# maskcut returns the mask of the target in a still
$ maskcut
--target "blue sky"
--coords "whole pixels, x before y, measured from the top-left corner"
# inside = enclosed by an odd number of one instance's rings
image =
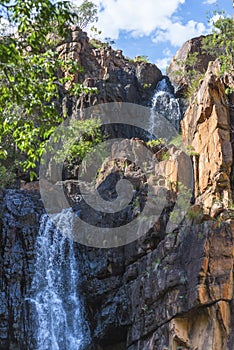
[[[212,29],[207,20],[208,13],[212,16],[213,9],[224,10],[232,17],[233,11],[232,0],[203,0],[199,1],[195,0],[92,0],[100,8],[99,19],[95,26],[102,31],[102,37],[111,37],[115,42],[114,48],[123,50],[124,55],[133,58],[138,55],[145,55],[149,57],[150,62],[156,63],[159,68],[164,70],[179,47],[187,40],[193,37],[209,33]],[[80,5],[81,0],[72,0]]]

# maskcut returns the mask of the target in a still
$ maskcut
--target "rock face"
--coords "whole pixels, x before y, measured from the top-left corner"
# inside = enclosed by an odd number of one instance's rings
[[[224,208],[229,207],[232,200],[231,185],[230,177],[233,161],[233,156],[231,140],[231,135],[232,123],[230,117],[228,100],[225,91],[225,86],[223,81],[218,75],[218,69],[219,67],[217,62],[211,62],[208,67],[204,80],[200,82],[200,87],[197,93],[185,114],[182,124],[183,137],[186,144],[191,151],[194,164],[195,197],[197,198],[197,202],[201,202],[206,213],[214,217],[216,211],[213,205],[217,207],[217,203]]]
[[[82,276],[81,291],[86,301],[87,315],[91,327],[92,343],[86,350],[233,350],[234,338],[233,268],[234,264],[234,213],[230,207],[233,194],[234,167],[233,163],[234,117],[233,113],[234,95],[225,95],[225,88],[233,86],[233,78],[229,76],[222,78],[218,75],[218,62],[211,62],[196,94],[186,112],[182,124],[182,132],[185,145],[183,150],[176,146],[159,144],[151,146],[157,165],[145,169],[146,175],[152,174],[147,181],[143,172],[125,160],[108,160],[101,169],[97,177],[97,184],[106,200],[116,199],[116,183],[120,178],[132,181],[135,193],[134,201],[128,204],[125,217],[111,219],[111,225],[121,225],[139,214],[139,209],[148,199],[147,188],[151,186],[153,199],[160,200],[158,190],[163,187],[166,199],[165,208],[147,234],[131,243],[117,248],[105,249],[74,245],[82,259]],[[0,194],[1,215],[0,236],[1,262],[0,279],[1,290],[0,297],[0,350],[34,350],[32,344],[33,330],[28,321],[30,310],[27,299],[34,270],[34,245],[43,208],[40,196],[25,185],[25,191],[7,190]],[[90,47],[86,34],[73,27],[70,39],[58,48],[60,53],[78,61],[85,69],[84,73],[78,73],[73,77],[79,81],[86,81],[87,85],[99,87],[100,94],[87,101],[85,96],[77,102],[77,106],[115,100],[119,101],[138,102],[145,84],[155,84],[161,76],[156,67],[149,64],[126,62],[121,53],[107,48],[95,49]],[[192,205],[186,217],[168,231],[168,223],[179,197],[184,204],[184,198],[180,196],[179,183],[191,188],[190,178],[187,174],[191,163],[194,182]],[[94,226],[103,221],[104,214],[92,215],[86,208],[83,212],[84,219],[89,219]],[[71,199],[76,192],[76,185],[74,180],[62,183]],[[128,149],[126,139],[120,142],[121,149]],[[144,144],[142,140],[131,140],[130,144]]]
[[[233,291],[233,240],[234,228],[233,224],[227,223],[221,227],[216,223],[209,222],[192,228],[186,228],[170,235],[164,235],[163,230],[163,224],[158,224],[158,230],[141,240],[122,248],[109,251],[84,248],[84,277],[83,288],[92,320],[94,341],[94,349],[126,349],[130,350],[179,349],[221,349],[232,349],[233,339],[232,326],[232,314],[234,310],[232,305]]]
[[[75,60],[83,70],[74,74],[74,81],[79,82],[88,87],[97,87],[98,93],[91,96],[85,94],[81,96],[75,104],[75,108],[87,107],[99,103],[118,101],[149,105],[154,90],[157,84],[162,78],[162,73],[154,64],[141,62],[135,62],[124,57],[121,50],[114,50],[110,47],[105,46],[97,48],[91,45],[86,33],[82,31],[77,27],[72,27],[71,32],[66,43],[59,45],[57,49],[62,58]]]
[[[205,73],[209,63],[212,59],[212,57],[204,53],[202,49],[202,42],[204,35],[199,37],[193,38],[185,42],[182,46],[177,52],[173,58],[168,68],[167,73],[171,81],[175,88],[178,95],[184,92],[188,86],[189,82],[187,78],[185,78],[184,73],[186,68],[190,68],[184,63],[188,58],[191,54],[197,53],[197,59],[192,68],[201,73]],[[180,72],[178,75],[178,70]]]
[[[230,119],[230,139],[232,147],[232,151],[234,155],[234,77],[229,75],[226,75],[224,78],[224,83],[227,89],[229,89],[233,92],[230,92],[227,96],[228,107]],[[231,182],[232,194],[234,194],[234,162],[232,164],[231,176],[230,179]],[[233,196],[233,201],[234,199],[234,195]]]
[[[132,350],[177,349],[181,347],[185,349],[217,350],[221,349],[232,350],[234,335],[232,331],[233,319],[233,250],[234,222],[230,221],[222,224],[218,222],[207,222],[190,227],[186,225],[171,234],[165,234],[166,213],[163,214],[152,232],[140,239],[125,246],[113,249],[98,249],[75,245],[82,257],[82,272],[83,276],[82,289],[86,303],[94,344],[87,349],[112,350]],[[28,323],[27,297],[33,272],[34,253],[33,248],[38,226],[38,220],[43,210],[38,196],[28,192],[6,191],[4,195],[3,218],[1,228],[1,251],[3,259],[1,273],[1,311],[0,350],[15,349],[21,350],[32,349],[31,342],[33,331]]]
[[[31,326],[28,321],[28,316],[29,310],[27,306],[26,296],[29,291],[34,267],[34,248],[35,238],[38,232],[39,223],[40,217],[43,211],[43,207],[38,194],[29,193],[25,191],[8,190],[4,193],[1,193],[0,247],[1,251],[0,278],[0,350],[15,349],[28,349],[28,346],[32,340],[32,331]]]
[[[232,82],[221,79],[218,74],[218,62],[209,63],[208,69],[197,93],[189,107],[182,122],[182,130],[186,148],[193,162],[194,176],[194,204],[187,222],[171,234],[165,233],[165,222],[169,219],[164,216],[147,236],[125,247],[109,251],[83,247],[84,265],[84,277],[83,288],[89,308],[93,327],[94,349],[125,349],[136,350],[172,349],[231,350],[233,346],[233,246],[234,228],[233,211],[229,209],[232,200],[231,179],[233,172],[232,134],[233,122],[233,95],[227,96],[224,89]],[[171,159],[161,161],[157,169],[166,174],[166,178],[175,183],[182,180],[179,173],[184,162],[179,151],[177,162],[173,163]],[[168,151],[172,158],[178,151],[172,148]],[[207,219],[211,221],[200,222]]]

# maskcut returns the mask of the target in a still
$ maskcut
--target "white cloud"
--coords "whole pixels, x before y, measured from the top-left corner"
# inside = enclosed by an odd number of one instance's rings
[[[168,48],[167,48],[163,50],[163,54],[168,57],[171,57],[172,55],[172,53],[170,49]]]
[[[163,57],[165,58],[157,59],[155,62],[156,66],[162,71],[165,71],[172,59],[172,57]]]
[[[158,58],[155,62],[155,63],[161,71],[163,71],[164,74],[165,72],[167,67],[171,61],[172,59],[173,54],[170,49],[167,48],[163,50],[162,53],[165,56],[162,58]]]
[[[194,20],[190,20],[185,24],[179,23],[181,22],[176,22],[168,21],[168,22],[165,29],[158,29],[152,39],[153,42],[156,43],[168,41],[174,46],[180,46],[187,40],[193,37],[195,37],[207,33],[207,29],[203,23],[199,22],[195,22]]]
[[[133,38],[145,36],[151,36],[153,42],[156,43],[164,41],[168,41],[174,46],[178,46],[184,43],[189,38],[206,33],[206,28],[204,24],[191,20],[185,24],[182,24],[179,19],[175,17],[177,11],[180,5],[185,3],[186,0],[118,0],[92,0],[95,4],[99,6],[100,11],[98,15],[99,19],[96,25],[102,32],[102,37],[109,37],[115,40],[119,38],[120,31],[125,31],[130,33]],[[82,0],[73,0],[76,4],[80,4]],[[214,0],[205,0],[210,2]]]
[[[223,19],[224,17],[224,15],[218,13],[214,15],[209,19],[209,24],[212,28],[214,24],[214,23],[220,19]]]
[[[185,0],[168,0],[164,1],[158,0],[93,0],[93,2],[99,6],[102,10],[99,14],[99,20],[97,26],[102,30],[104,35],[112,38],[117,39],[121,30],[124,30],[132,33],[135,37],[138,36],[149,35],[157,28],[162,26],[166,19],[173,15],[181,4],[185,3]],[[81,0],[73,0],[74,3],[81,4]]]
[[[216,0],[206,0],[202,3],[210,5],[215,3],[218,1]]]

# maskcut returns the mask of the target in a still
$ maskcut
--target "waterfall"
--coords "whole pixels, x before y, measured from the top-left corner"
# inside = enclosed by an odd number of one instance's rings
[[[72,210],[64,210],[61,214],[54,214],[53,221],[57,222],[56,228],[47,215],[43,215],[41,219],[40,228],[35,247],[36,253],[35,270],[32,282],[32,288],[30,301],[34,306],[35,313],[34,317],[34,321],[36,325],[36,350],[82,350],[87,343],[90,337],[89,330],[84,318],[84,308],[83,303],[78,291],[79,283],[79,268],[78,259],[75,253],[73,241],[69,239],[61,233],[58,227],[65,226],[68,237],[72,229]]]
[[[180,130],[180,122],[182,118],[181,105],[180,107],[179,99],[175,98],[173,88],[168,78],[163,78],[157,85],[152,100],[152,104],[150,118],[150,123],[149,132],[152,138],[154,138],[154,135],[158,133],[154,131],[162,128],[162,116],[166,119],[178,130]],[[163,134],[163,131],[160,133]]]

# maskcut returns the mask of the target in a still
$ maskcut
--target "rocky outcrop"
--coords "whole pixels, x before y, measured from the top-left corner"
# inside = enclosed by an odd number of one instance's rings
[[[233,299],[233,245],[234,225],[230,223],[220,226],[216,223],[209,222],[193,227],[184,228],[177,232],[167,235],[163,234],[163,223],[161,222],[156,230],[143,239],[124,247],[113,250],[100,250],[83,247],[84,265],[84,276],[83,289],[89,307],[90,317],[92,321],[94,341],[94,349],[126,349],[130,350],[179,349],[198,349],[205,350],[232,349],[233,334],[232,329]]]
[[[228,93],[227,96],[228,107],[230,119],[230,139],[232,147],[232,152],[234,155],[234,76],[232,76],[227,74],[227,75],[224,76],[224,83]],[[231,176],[230,179],[233,197],[233,202],[234,200],[234,161],[232,164]]]
[[[75,82],[83,83],[84,86],[91,87],[97,87],[98,93],[91,96],[85,93],[79,97],[78,101],[74,102],[75,108],[87,107],[99,103],[118,101],[149,105],[154,90],[157,84],[162,78],[162,73],[154,64],[130,60],[125,58],[121,50],[113,50],[110,46],[104,45],[99,48],[92,46],[86,33],[81,30],[77,27],[72,27],[68,40],[57,47],[57,50],[61,57],[67,59],[71,59],[77,62],[81,70],[76,72],[73,78]]]
[[[202,46],[202,42],[204,35],[199,37],[193,38],[185,42],[182,46],[176,53],[171,62],[168,68],[167,73],[171,81],[175,88],[176,94],[180,96],[186,90],[190,82],[188,78],[185,73],[186,70],[193,69],[201,73],[205,73],[207,69],[209,62],[214,58],[203,51]],[[191,67],[189,64],[188,59],[190,55],[194,54],[195,52],[197,55],[195,63]]]
[[[232,329],[233,307],[233,253],[234,221],[228,216],[222,218],[227,221],[223,223],[218,220],[201,222],[205,217],[198,205],[194,204],[187,218],[173,231],[169,233],[166,229],[169,216],[173,207],[168,204],[167,210],[162,213],[158,221],[146,236],[124,247],[108,250],[81,247],[83,256],[83,283],[82,287],[89,309],[89,313],[93,334],[93,348],[103,350],[126,349],[130,350],[181,349],[217,350],[222,349],[231,350],[234,336]],[[187,166],[189,155],[173,146],[159,146],[154,149],[158,162],[155,168],[155,174],[149,180],[150,184],[165,186],[169,189],[171,185],[181,183],[190,188]],[[170,190],[170,198],[173,203],[173,196]],[[168,155],[169,159],[164,158],[165,151]],[[223,206],[219,212],[223,214]],[[216,163],[215,157],[211,162]],[[210,81],[206,86],[211,86]],[[173,186],[171,190],[177,190]],[[187,129],[192,131],[191,127]]]
[[[230,176],[233,162],[233,156],[231,140],[231,129],[232,129],[227,95],[225,93],[225,86],[223,81],[219,75],[219,66],[218,62],[211,62],[209,66],[203,81],[201,81],[200,86],[190,105],[185,114],[182,124],[183,137],[186,144],[191,153],[194,164],[194,171],[195,193],[196,201],[202,204],[205,213],[215,217],[232,203],[231,182]]]
[[[233,112],[233,94],[226,96],[226,87],[231,84],[230,78],[220,78],[218,62],[211,62],[197,92],[193,98],[182,122],[182,130],[186,153],[192,158],[194,173],[194,197],[195,203],[191,208],[186,221],[178,228],[171,233],[166,233],[165,224],[169,218],[165,212],[153,229],[145,237],[125,247],[110,251],[83,248],[84,264],[84,276],[83,289],[89,306],[93,329],[94,349],[122,349],[137,350],[172,349],[231,350],[233,346],[233,243],[234,227],[233,212],[230,208],[232,200],[233,148],[232,144]],[[158,180],[158,175],[164,175],[170,184],[186,181],[181,172],[185,157],[175,146],[166,148],[170,159],[160,158],[160,150],[156,150],[159,163],[151,181]],[[98,293],[92,292],[98,287]],[[97,264],[91,264],[95,260]]]

